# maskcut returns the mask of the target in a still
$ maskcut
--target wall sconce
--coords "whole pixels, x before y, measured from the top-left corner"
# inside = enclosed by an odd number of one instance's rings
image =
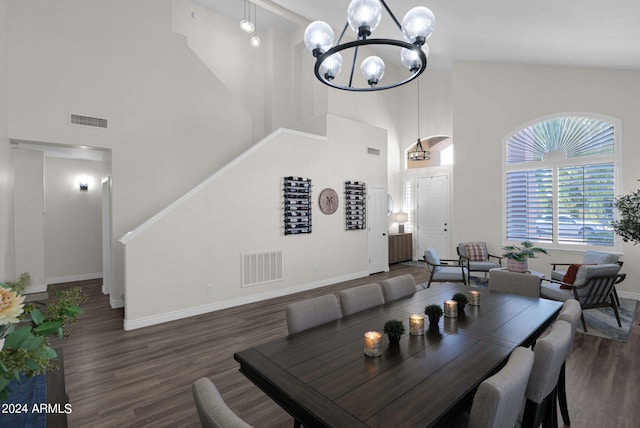
[[[408,220],[408,214],[403,212],[398,212],[394,214],[394,221],[398,223],[398,233],[404,233],[404,225]]]
[[[79,177],[78,178],[79,189],[82,193],[82,191],[88,191],[89,185],[89,178],[86,176],[81,176]]]

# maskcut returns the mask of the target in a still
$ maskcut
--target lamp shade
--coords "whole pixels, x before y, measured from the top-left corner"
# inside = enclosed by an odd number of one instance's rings
[[[382,59],[376,56],[372,56],[365,58],[361,65],[361,73],[363,77],[368,83],[369,85],[373,85],[377,84],[384,74],[385,70],[385,65]]]
[[[378,0],[352,0],[347,9],[347,20],[351,29],[360,35],[368,35],[377,28],[381,20],[382,12],[382,6]]]
[[[315,56],[325,52],[332,47],[334,39],[334,34],[332,29],[326,22],[320,21],[314,21],[306,27],[304,34],[304,43],[308,50]]]
[[[408,213],[400,212],[398,212],[394,214],[394,221],[398,223],[406,223],[408,220]]]
[[[402,21],[402,29],[406,39],[412,43],[422,45],[425,40],[431,36],[435,26],[435,18],[431,10],[423,6],[418,6],[408,11],[405,15]]]
[[[340,73],[343,61],[342,57],[339,53],[335,53],[323,61],[321,65],[319,70],[322,76],[329,80],[333,79]]]

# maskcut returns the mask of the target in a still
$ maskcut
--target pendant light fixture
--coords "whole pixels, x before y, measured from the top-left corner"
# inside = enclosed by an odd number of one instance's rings
[[[420,89],[419,80],[417,80],[417,129],[418,133],[416,143],[414,147],[410,149],[407,153],[407,159],[410,161],[421,161],[430,159],[430,152],[424,149],[421,142],[420,123]]]
[[[255,3],[254,4],[254,19],[255,23],[256,31],[255,35],[251,37],[250,41],[250,45],[254,48],[259,48],[261,44],[261,38],[258,36],[257,31],[257,9]]]
[[[435,25],[435,18],[431,10],[423,6],[415,7],[407,12],[400,24],[384,0],[352,0],[347,9],[347,21],[335,45],[333,29],[324,21],[314,21],[305,30],[303,43],[316,59],[314,70],[315,75],[322,83],[335,88],[351,91],[373,91],[387,89],[402,85],[418,77],[427,67],[427,51],[425,41],[433,32]],[[354,83],[354,74],[358,58],[359,46],[378,45],[399,48],[402,64],[409,69],[409,76],[385,85],[380,83],[385,71],[384,61],[376,56],[369,56],[361,62],[360,71],[366,85],[358,85]],[[381,21],[383,7],[399,30],[401,39],[378,39],[370,37]],[[341,70],[343,58],[340,53],[351,52],[353,57],[348,84],[339,84],[334,80]],[[357,40],[341,44],[342,38],[349,27],[357,34]]]
[[[253,33],[255,28],[254,22],[251,21],[251,16],[250,3],[248,0],[244,0],[244,9],[243,18],[240,22],[240,28],[245,32],[249,34]]]

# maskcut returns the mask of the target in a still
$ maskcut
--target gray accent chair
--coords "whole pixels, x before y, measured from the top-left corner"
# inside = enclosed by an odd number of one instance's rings
[[[569,349],[569,356],[571,353],[576,331],[578,324],[580,323],[582,312],[579,301],[572,299],[567,299],[564,303],[562,308],[558,316],[557,320],[562,320],[568,322],[572,327],[571,343]],[[560,409],[564,424],[570,427],[570,419],[568,411],[566,392],[566,361],[562,366],[559,377],[558,384],[558,400]]]
[[[468,273],[475,272],[483,272],[486,278],[486,273],[495,268],[500,268],[502,267],[501,263],[502,257],[490,254],[486,245],[486,242],[460,242],[456,248],[459,256],[460,263],[466,266]],[[481,246],[484,250],[485,257],[481,260],[476,260],[471,257],[471,255],[467,254],[466,245],[473,245],[473,244]]]
[[[373,307],[382,305],[385,303],[381,286],[377,283],[371,283],[369,284],[361,285],[340,291],[339,296],[343,316],[347,316],[355,313],[369,309]]]
[[[384,299],[386,303],[415,294],[416,288],[415,278],[410,274],[406,274],[384,280],[380,284],[382,288]]]
[[[576,299],[580,304],[582,310],[603,307],[611,307],[613,310],[619,325],[621,328],[621,323],[615,300],[615,285],[625,280],[626,274],[619,274],[620,264],[600,264],[598,265],[583,265],[579,267],[574,284],[567,284],[560,281],[550,280],[543,281],[540,295],[545,298],[558,301],[565,301],[568,299]],[[581,314],[582,327],[587,331],[587,327],[583,315]]]
[[[332,294],[320,296],[289,304],[285,309],[286,320],[289,336],[305,330],[339,319],[341,317],[340,308],[336,296]]]
[[[459,264],[457,260],[449,259],[440,259],[434,248],[427,248],[424,253],[424,259],[430,272],[430,277],[427,286],[429,289],[431,282],[463,282],[466,286],[467,282],[468,274],[467,268]]]
[[[202,428],[251,428],[251,426],[245,422],[239,417],[227,406],[213,382],[209,379],[204,377],[195,381],[192,385],[192,390],[197,410]]]
[[[512,272],[500,270],[494,270],[490,272],[488,284],[488,288],[493,291],[496,291],[522,295],[530,297],[540,297],[541,283],[541,278],[537,276],[526,273]]]
[[[584,264],[614,264],[619,263],[619,255],[605,252],[586,250],[583,260],[579,263]],[[562,281],[567,269],[566,266],[568,266],[572,263],[551,263],[552,266],[551,279],[559,281]],[[566,267],[563,269],[558,269],[559,265],[561,267]]]
[[[507,363],[501,370],[481,383],[474,397],[469,416],[467,427],[472,428],[512,428],[517,425],[519,416],[530,376],[534,362],[534,352],[527,348],[518,347],[511,354]]]
[[[559,320],[554,323],[549,333],[537,341],[533,350],[535,355],[533,367],[526,390],[526,400],[522,418],[522,427],[527,428],[539,427],[544,422],[544,426],[558,426],[552,422],[557,418],[556,407],[556,391],[561,368],[569,354],[572,336],[572,327],[567,321]]]

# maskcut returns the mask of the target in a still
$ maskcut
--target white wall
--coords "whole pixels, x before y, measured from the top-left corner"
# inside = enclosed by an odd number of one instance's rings
[[[16,280],[14,269],[13,230],[13,170],[12,155],[8,137],[7,114],[8,108],[7,95],[8,91],[7,72],[7,47],[6,0],[0,0],[0,7],[0,281],[9,280]]]
[[[638,187],[640,156],[640,121],[640,72],[634,72],[553,67],[478,63],[456,63],[453,72],[453,104],[455,157],[454,232],[452,242],[480,240],[487,241],[492,253],[501,254],[503,205],[502,196],[502,140],[522,125],[540,117],[567,112],[588,112],[615,117],[622,121],[622,148],[623,194]],[[640,247],[625,243],[623,250],[624,270],[629,277],[618,289],[640,298],[640,264]],[[554,252],[551,256],[532,260],[531,268],[550,274],[549,261],[582,260],[582,254]]]
[[[45,270],[48,284],[102,277],[101,196],[102,162],[82,160],[45,157],[45,214],[44,223],[45,245]],[[80,175],[89,178],[89,190],[80,192],[77,179]]]
[[[343,195],[345,180],[365,181],[369,187],[386,187],[386,130],[329,115],[327,127],[330,135],[325,139],[290,131],[279,132],[268,138],[186,199],[124,238],[126,245],[126,293],[125,328],[134,328],[315,287],[367,275],[368,268],[367,231],[345,231],[345,215],[343,197],[336,213],[324,216],[317,207],[317,196],[322,189],[329,187]],[[312,215],[313,233],[306,235],[284,235],[282,179],[288,175],[312,178]],[[247,288],[241,288],[241,253],[279,250],[283,250],[283,280]],[[367,146],[380,150],[380,156],[367,155]]]

